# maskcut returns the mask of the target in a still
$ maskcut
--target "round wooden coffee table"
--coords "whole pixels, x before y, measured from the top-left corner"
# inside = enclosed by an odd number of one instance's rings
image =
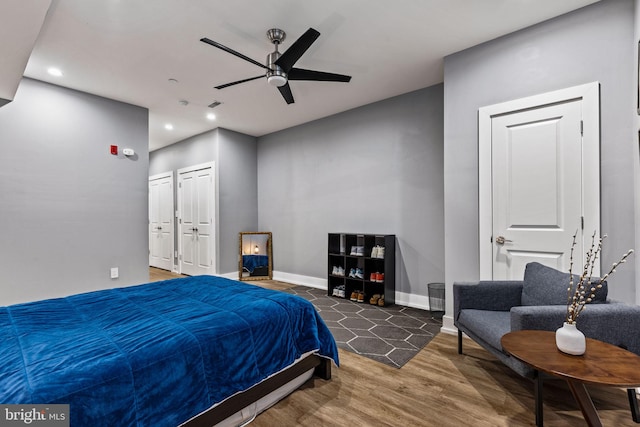
[[[541,382],[539,371],[565,379],[589,426],[603,426],[584,384],[594,384],[627,388],[633,419],[638,423],[638,407],[634,388],[640,386],[640,356],[616,346],[596,340],[587,338],[585,354],[580,356],[567,355],[558,350],[555,343],[555,333],[547,331],[524,330],[506,333],[501,339],[502,348],[514,357],[529,365],[537,371],[536,392],[536,426],[542,426]]]

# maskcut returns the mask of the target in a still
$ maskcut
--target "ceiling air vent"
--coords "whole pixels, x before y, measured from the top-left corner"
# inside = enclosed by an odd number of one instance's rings
[[[215,101],[208,105],[209,108],[214,108],[222,104],[222,103],[218,101]]]

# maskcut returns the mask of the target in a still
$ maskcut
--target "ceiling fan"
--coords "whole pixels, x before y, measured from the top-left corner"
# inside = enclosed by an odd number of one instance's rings
[[[275,46],[275,51],[267,55],[266,66],[234,50],[207,38],[199,39],[203,42],[227,52],[267,70],[265,74],[220,85],[214,88],[221,89],[238,84],[266,77],[269,84],[277,87],[287,104],[295,103],[288,81],[293,80],[347,82],[351,81],[351,76],[318,71],[295,68],[293,66],[321,34],[317,30],[310,28],[301,36],[283,53],[278,52],[278,45],[283,42],[286,36],[284,31],[275,28],[267,31],[267,37]]]

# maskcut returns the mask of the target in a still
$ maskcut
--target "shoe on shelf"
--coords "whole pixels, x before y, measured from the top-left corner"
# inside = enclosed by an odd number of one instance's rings
[[[357,299],[358,304],[359,303],[363,303],[365,298],[365,296],[364,292],[359,292]]]
[[[339,266],[335,269],[337,269],[337,272],[335,274],[339,276],[344,276],[345,272],[343,267]]]
[[[377,276],[377,282],[379,283],[383,283],[384,281],[384,273],[378,273]]]
[[[339,291],[338,296],[342,298],[345,298],[345,293],[344,284]]]
[[[384,259],[384,255],[385,249],[383,246],[378,246],[377,254],[376,258],[380,259]]]
[[[378,300],[377,304],[379,305],[377,306],[381,306],[381,307],[385,305],[384,296],[385,295],[381,295],[381,296]]]
[[[364,256],[364,246],[356,246],[356,256]]]
[[[359,295],[358,291],[354,291],[351,293],[350,300],[356,302],[358,298],[358,293]]]
[[[377,274],[379,273],[371,273],[370,276],[370,281],[375,282],[377,281]]]
[[[355,271],[355,278],[364,279],[364,273],[362,269],[358,268],[356,268]]]
[[[356,269],[352,268],[351,268],[349,273],[349,277],[351,278],[355,278],[356,276],[355,277],[356,271]]]
[[[378,245],[377,245],[372,248],[371,257],[372,258],[377,258],[378,256]]]
[[[333,266],[332,273],[330,274],[334,275],[338,275],[338,268],[335,266]]]
[[[374,294],[369,301],[371,305],[377,305],[378,302],[381,296],[380,294]]]

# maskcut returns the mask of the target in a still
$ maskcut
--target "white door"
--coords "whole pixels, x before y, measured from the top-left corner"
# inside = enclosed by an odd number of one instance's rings
[[[207,164],[178,170],[179,232],[180,252],[179,257],[180,273],[190,275],[211,274],[215,273],[215,255],[214,251],[215,245],[215,192],[213,164]]]
[[[174,216],[173,212],[174,208],[173,187],[173,171],[168,173],[156,175],[149,178],[149,265],[155,267],[171,271],[173,270],[174,236]]]
[[[585,247],[589,247],[593,231],[599,232],[599,189],[592,187],[595,175],[599,178],[599,159],[594,168],[592,156],[599,151],[584,142],[588,140],[599,142],[598,134],[583,137],[585,131],[592,132],[598,124],[585,124],[595,118],[589,113],[592,106],[586,105],[584,97],[567,96],[553,99],[535,99],[525,107],[518,105],[510,111],[504,111],[490,116],[490,201],[490,260],[491,278],[495,280],[515,280],[522,279],[526,263],[536,262],[568,272],[573,235],[577,233],[574,251],[574,273],[580,273]]]
[[[577,100],[568,103],[538,108],[494,118],[492,122],[493,206],[494,254],[494,278],[511,279],[520,279],[527,263],[535,261],[563,271],[569,269],[569,253],[572,236],[578,232],[575,254],[582,254],[582,234],[581,129],[581,101]],[[508,240],[502,243],[501,236]]]

